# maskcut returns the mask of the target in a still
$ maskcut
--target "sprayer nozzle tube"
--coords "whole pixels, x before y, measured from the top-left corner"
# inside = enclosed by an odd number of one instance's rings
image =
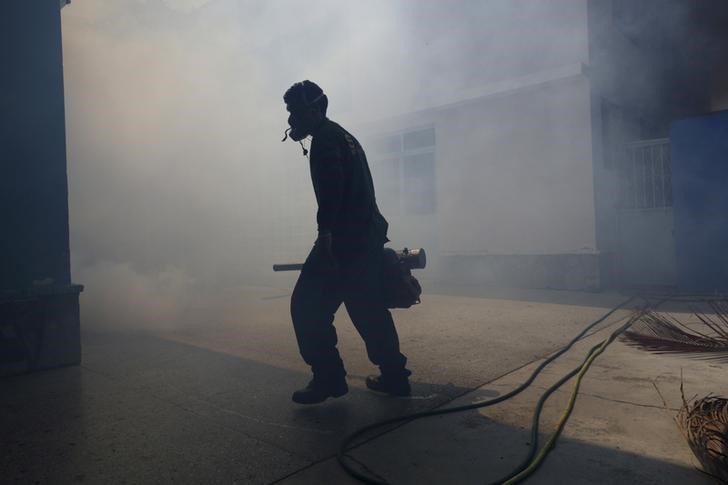
[[[403,262],[411,269],[424,269],[426,266],[426,254],[424,248],[414,249],[410,249],[406,248],[401,251],[394,251],[398,260]],[[303,263],[290,263],[288,264],[273,264],[273,271],[300,271],[303,267]],[[393,251],[390,249],[385,249],[385,251]]]

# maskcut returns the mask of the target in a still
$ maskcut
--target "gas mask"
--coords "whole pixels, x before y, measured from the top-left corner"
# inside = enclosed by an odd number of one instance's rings
[[[290,118],[289,121],[290,127],[285,130],[282,142],[286,141],[289,137],[294,141],[301,143],[303,139],[310,135],[311,126],[305,126],[309,123],[303,122],[299,117],[294,123],[290,123]],[[302,90],[302,103],[296,106],[295,111],[301,111],[312,106],[323,98],[326,94],[322,93],[314,99],[309,101],[306,96],[305,90]],[[291,115],[295,117],[292,110]]]
[[[302,130],[290,127],[284,131],[284,138],[280,141],[284,142],[290,137],[293,141],[300,142],[309,135],[303,135]]]

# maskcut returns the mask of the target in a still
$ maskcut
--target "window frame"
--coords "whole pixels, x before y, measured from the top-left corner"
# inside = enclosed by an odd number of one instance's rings
[[[398,175],[398,186],[393,197],[387,191],[383,192],[377,191],[377,200],[388,204],[385,209],[392,210],[395,215],[430,215],[437,212],[437,192],[436,188],[437,166],[436,148],[437,144],[437,133],[434,124],[427,124],[379,134],[372,138],[373,149],[371,155],[372,167],[376,177],[381,171],[382,163],[397,163],[395,169]],[[407,159],[422,155],[430,155],[432,165],[431,182],[430,180],[432,202],[431,206],[422,211],[413,208],[417,205],[407,205],[406,194],[411,191],[407,184],[405,165],[407,164]],[[428,144],[407,148],[405,143],[406,137],[430,131],[426,136],[432,141]],[[382,181],[378,179],[377,189],[383,187]],[[399,145],[397,149],[393,149],[395,145]]]

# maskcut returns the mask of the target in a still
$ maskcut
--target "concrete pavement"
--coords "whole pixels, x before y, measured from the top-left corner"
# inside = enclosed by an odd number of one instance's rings
[[[164,322],[157,328],[104,328],[103,322],[85,322],[83,366],[3,379],[0,397],[3,453],[0,471],[7,482],[32,483],[355,483],[338,468],[333,457],[342,438],[355,429],[380,419],[497,395],[521,380],[533,364],[568,341],[573,335],[623,299],[624,295],[557,292],[498,292],[470,289],[469,296],[425,295],[422,306],[395,312],[403,350],[408,355],[413,373],[413,399],[394,399],[367,392],[363,377],[376,371],[366,358],[363,345],[343,310],[337,317],[341,353],[349,371],[350,394],[309,408],[290,403],[290,392],[308,382],[308,373],[298,354],[288,315],[288,291],[280,288],[235,288],[190,307],[182,322]],[[671,419],[678,405],[675,381],[682,366],[689,393],[720,392],[726,382],[719,369],[701,362],[645,354],[616,342],[597,362],[586,380],[573,417],[556,449],[531,481],[535,483],[703,483],[704,478],[691,468],[694,460]],[[494,408],[413,422],[378,438],[352,453],[393,483],[487,483],[518,462],[523,455],[531,408],[541,390],[581,359],[593,340],[604,336],[605,329],[561,359],[526,393]],[[567,396],[563,390],[552,397],[545,411],[543,431],[551,426]],[[626,314],[618,311],[602,328]]]

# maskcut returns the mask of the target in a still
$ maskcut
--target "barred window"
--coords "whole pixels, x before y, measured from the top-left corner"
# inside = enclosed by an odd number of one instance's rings
[[[637,209],[667,207],[672,207],[671,165],[669,140],[665,139],[639,141],[630,145],[629,155],[622,168],[622,188],[621,207],[628,209]]]

